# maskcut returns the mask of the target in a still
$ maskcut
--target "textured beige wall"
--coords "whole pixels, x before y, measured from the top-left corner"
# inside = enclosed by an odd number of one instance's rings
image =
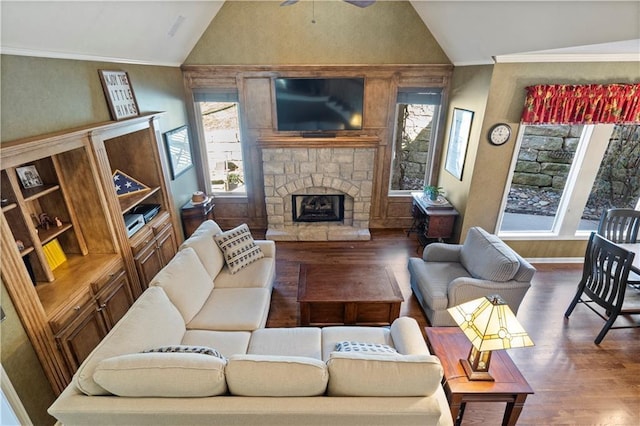
[[[475,160],[474,171],[468,195],[467,204],[461,234],[465,235],[469,227],[477,225],[494,232],[508,175],[525,96],[525,87],[538,84],[630,83],[640,81],[640,68],[636,62],[599,63],[538,63],[496,64],[493,70],[486,110]],[[548,257],[570,257],[584,255],[584,241],[554,241],[553,244],[538,242],[513,242],[520,248],[519,253],[525,257],[535,258]],[[486,135],[490,127],[497,122],[506,122],[511,124],[514,135],[508,143],[499,147],[489,144]]]
[[[226,2],[185,61],[188,65],[211,64],[239,65],[246,64],[450,64],[449,60],[408,1],[378,2],[364,9],[338,1],[303,2],[285,7],[279,6],[280,1]],[[316,23],[311,23],[314,6]]]
[[[447,151],[446,145],[442,154],[440,176],[438,184],[443,187],[446,192],[448,200],[453,204],[460,214],[455,227],[453,241],[458,241],[465,211],[467,207],[467,201],[475,164],[475,159],[481,138],[481,132],[493,67],[492,65],[456,67],[453,73],[447,116],[447,121],[445,125],[445,143],[448,144],[451,126],[451,122],[454,108],[470,110],[474,112],[461,181],[445,170]]]
[[[98,69],[115,69],[128,71],[141,112],[168,111],[161,119],[161,124],[164,131],[186,123],[186,115],[181,72],[179,68],[136,65],[2,55],[0,64],[1,102],[2,114],[0,118],[2,142],[110,120],[109,111],[98,73]]]

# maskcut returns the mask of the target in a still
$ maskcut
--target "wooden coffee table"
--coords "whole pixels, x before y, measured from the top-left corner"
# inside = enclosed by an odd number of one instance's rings
[[[495,381],[469,381],[459,360],[467,357],[472,344],[458,327],[425,327],[429,347],[432,353],[440,359],[444,370],[443,385],[449,403],[452,416],[456,425],[460,425],[464,411],[467,402],[507,402],[502,424],[511,426],[515,425],[528,395],[535,393],[507,353],[503,350],[493,351],[489,370]]]
[[[377,326],[390,324],[400,315],[400,306],[404,299],[392,271],[385,266],[361,266],[326,264],[302,264],[300,267],[298,293],[298,301],[300,305],[300,323],[305,326],[346,325],[360,325]]]

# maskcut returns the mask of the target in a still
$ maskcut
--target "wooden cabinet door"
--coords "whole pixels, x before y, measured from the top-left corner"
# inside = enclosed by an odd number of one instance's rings
[[[160,251],[156,246],[155,240],[152,240],[147,246],[143,248],[135,255],[134,259],[143,291],[147,289],[149,284],[155,275],[163,268],[164,264]]]
[[[94,300],[82,306],[77,315],[69,321],[55,337],[65,360],[71,372],[75,372],[80,365],[106,335],[107,331],[102,316],[98,310]]]
[[[162,230],[160,234],[156,238],[156,245],[161,257],[163,261],[163,265],[165,265],[176,255],[177,249],[175,242],[174,232],[173,227],[169,226]]]
[[[107,328],[109,330],[123,317],[134,301],[127,276],[124,270],[121,270],[100,292],[96,297],[99,312],[101,312]]]

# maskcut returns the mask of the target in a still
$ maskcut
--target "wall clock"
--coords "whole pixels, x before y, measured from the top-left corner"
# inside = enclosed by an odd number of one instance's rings
[[[497,146],[502,145],[508,141],[511,135],[511,128],[508,124],[504,123],[499,123],[491,127],[488,134],[490,143]]]

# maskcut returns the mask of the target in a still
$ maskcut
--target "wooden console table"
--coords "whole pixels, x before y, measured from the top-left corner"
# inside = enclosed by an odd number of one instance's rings
[[[423,192],[412,192],[412,207],[413,223],[411,228],[407,233],[407,237],[412,233],[417,233],[420,242],[423,247],[431,240],[441,241],[452,236],[454,223],[458,213],[448,202],[442,206],[436,206],[429,204],[425,197]]]
[[[469,381],[460,362],[460,358],[466,358],[471,347],[470,342],[458,327],[425,327],[429,347],[432,353],[440,359],[444,370],[443,385],[450,407],[451,413],[456,425],[461,424],[466,402],[507,402],[502,425],[507,426],[515,425],[522,410],[527,396],[534,392],[507,353],[503,350],[493,351],[491,359],[490,372],[496,381]]]

